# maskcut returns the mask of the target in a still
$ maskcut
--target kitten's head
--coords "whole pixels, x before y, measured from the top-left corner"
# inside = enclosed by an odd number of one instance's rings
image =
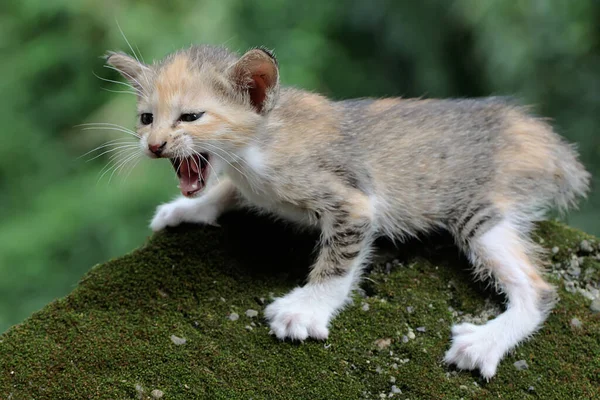
[[[193,196],[203,189],[210,176],[217,174],[226,163],[235,163],[241,151],[256,142],[255,136],[277,100],[279,88],[279,76],[277,63],[272,53],[264,49],[252,49],[240,57],[220,47],[204,46],[195,46],[169,55],[158,63],[147,65],[123,53],[112,52],[107,55],[106,62],[120,72],[130,83],[138,95],[138,110],[137,129],[143,151],[152,158],[170,158],[179,178],[181,192],[187,196]]]

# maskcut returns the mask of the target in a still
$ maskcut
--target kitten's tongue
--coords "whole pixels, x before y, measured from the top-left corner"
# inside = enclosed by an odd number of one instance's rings
[[[198,156],[191,156],[184,159],[176,160],[172,160],[173,165],[176,170],[180,182],[179,186],[181,193],[185,196],[190,196],[204,188],[204,177],[202,176],[205,168],[204,163]]]

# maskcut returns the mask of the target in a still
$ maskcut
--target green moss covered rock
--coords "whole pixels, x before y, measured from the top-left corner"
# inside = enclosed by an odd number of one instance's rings
[[[292,343],[275,340],[261,316],[266,303],[302,282],[314,253],[315,236],[296,234],[282,226],[247,215],[229,215],[222,220],[222,228],[185,226],[154,235],[142,249],[92,269],[70,295],[53,303],[0,337],[0,398],[21,399],[108,399],[149,398],[178,399],[376,399],[381,398],[444,399],[600,398],[600,315],[589,308],[600,280],[599,240],[554,222],[540,223],[535,236],[548,249],[549,277],[559,288],[561,300],[540,332],[501,363],[496,377],[488,384],[475,373],[457,371],[442,364],[442,358],[450,343],[450,327],[455,321],[472,320],[482,322],[500,312],[504,300],[484,286],[471,282],[469,265],[445,235],[407,243],[396,248],[384,241],[351,306],[334,321],[327,342]]]

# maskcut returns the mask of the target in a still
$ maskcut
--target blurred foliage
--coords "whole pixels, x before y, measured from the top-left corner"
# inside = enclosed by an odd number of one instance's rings
[[[52,299],[68,293],[89,266],[134,249],[150,234],[146,226],[156,205],[178,194],[169,163],[143,160],[135,168],[109,178],[112,172],[102,175],[111,153],[86,161],[102,151],[79,157],[109,140],[127,136],[113,130],[83,130],[75,125],[88,122],[110,122],[133,128],[135,100],[132,96],[105,91],[123,88],[96,78],[119,79],[114,72],[104,68],[101,57],[108,49],[130,51],[118,25],[147,61],[192,43],[223,44],[239,52],[261,44],[274,49],[280,62],[283,83],[318,91],[334,98],[381,96],[461,97],[511,94],[532,105],[539,115],[552,118],[560,133],[578,144],[584,161],[595,176],[600,176],[600,24],[600,3],[593,0],[566,1],[435,0],[407,1],[373,0],[283,2],[278,0],[171,1],[5,0],[0,4],[0,119],[4,124],[0,163],[0,331],[17,322]],[[568,215],[567,223],[600,235],[600,193],[597,189],[579,211]]]

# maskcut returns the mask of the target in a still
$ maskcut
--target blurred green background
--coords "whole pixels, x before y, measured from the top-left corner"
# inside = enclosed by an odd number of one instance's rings
[[[559,132],[578,145],[585,163],[595,176],[600,176],[600,2],[592,0],[565,1],[537,0],[518,1],[470,0],[283,1],[83,0],[3,0],[0,5],[0,119],[3,123],[0,162],[0,333],[53,299],[68,293],[89,267],[125,253],[142,244],[150,233],[147,225],[156,205],[178,194],[170,163],[141,159],[135,168],[110,177],[112,170],[99,179],[112,153],[80,156],[109,140],[129,137],[115,130],[84,130],[76,125],[89,122],[110,122],[133,128],[135,100],[131,95],[107,92],[124,88],[96,78],[119,79],[114,71],[104,68],[100,56],[108,50],[129,50],[116,22],[147,61],[193,43],[224,44],[238,52],[259,44],[274,49],[280,62],[283,83],[317,91],[337,99],[372,96],[464,97],[509,94],[533,105],[537,114],[552,118]],[[567,223],[600,235],[600,192],[596,179],[594,192],[578,211],[565,216]]]

